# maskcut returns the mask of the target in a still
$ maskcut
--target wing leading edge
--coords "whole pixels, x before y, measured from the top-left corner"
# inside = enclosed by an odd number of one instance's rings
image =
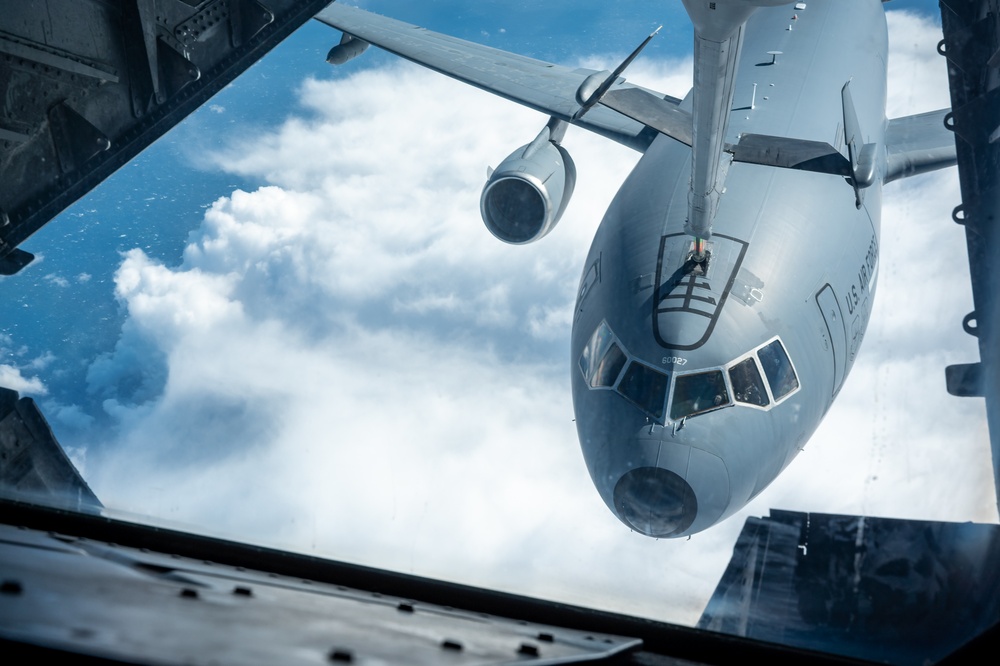
[[[591,131],[641,152],[649,146],[656,134],[654,129],[602,104],[598,104],[581,117],[574,118],[581,107],[579,92],[586,81],[600,72],[582,68],[576,69],[529,58],[445,35],[335,2],[316,15],[316,19],[330,26],[413,62],[486,91]],[[648,91],[618,79],[607,95],[630,89],[644,91],[666,107],[676,108],[680,100]]]
[[[610,76],[610,72],[560,66],[452,37],[335,2],[314,17],[318,20],[349,35],[452,78],[591,131],[641,152],[650,145],[658,132],[690,146],[692,142],[692,115],[678,106],[681,100],[632,85],[620,77],[585,115],[578,114],[586,100],[580,97],[601,75]],[[888,182],[956,164],[956,152],[953,134],[942,123],[949,109],[888,120],[886,135],[886,170],[883,181]],[[727,147],[735,161],[848,176],[853,173],[851,161],[828,144],[791,138],[749,134]]]

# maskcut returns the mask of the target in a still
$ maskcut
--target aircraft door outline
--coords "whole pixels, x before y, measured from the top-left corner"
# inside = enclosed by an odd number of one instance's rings
[[[847,333],[843,313],[838,299],[831,285],[827,283],[815,296],[816,303],[823,317],[831,344],[831,349],[834,371],[833,387],[831,395],[836,396],[840,389],[846,373],[847,353]]]

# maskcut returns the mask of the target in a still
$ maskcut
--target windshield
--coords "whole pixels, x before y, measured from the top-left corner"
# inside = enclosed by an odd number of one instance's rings
[[[780,400],[797,388],[799,384],[790,360],[779,339],[775,340],[758,350],[757,354],[763,368],[775,400]]]
[[[759,371],[753,358],[747,358],[729,369],[730,381],[733,387],[735,401],[758,406],[766,406],[770,402]]]
[[[614,388],[655,421],[665,416],[669,377],[675,378],[668,414],[674,420],[727,406],[759,416],[771,402],[807,390],[799,346],[774,340],[731,367],[679,374],[681,367],[654,368],[606,335],[596,336],[583,357],[568,351],[581,275],[587,275],[588,308],[617,259],[604,255],[598,271],[583,265],[604,212],[641,154],[598,135],[571,127],[564,141],[579,171],[575,194],[556,230],[538,243],[515,247],[498,242],[477,219],[485,172],[537,135],[547,117],[373,49],[336,69],[323,60],[341,35],[316,21],[303,27],[180,125],[22,245],[38,257],[18,275],[0,278],[0,384],[35,399],[69,457],[105,506],[218,534],[378,567],[694,626],[712,598],[748,518],[765,516],[773,509],[942,521],[998,522],[983,401],[945,393],[944,367],[978,360],[977,342],[960,328],[972,305],[963,232],[949,219],[961,196],[953,167],[885,186],[878,285],[870,327],[856,336],[844,322],[854,366],[821,425],[783,475],[735,515],[689,540],[651,539],[632,532],[604,507],[580,453],[570,390],[571,373],[581,372],[592,387]],[[692,86],[691,27],[681,3],[561,3],[368,0],[365,8],[452,35],[567,66],[611,71],[652,29],[665,26],[625,74],[629,82],[681,98]],[[950,105],[936,1],[889,3],[891,118]],[[724,307],[747,309],[758,295],[740,300],[734,293]],[[833,345],[818,329],[809,345]],[[782,94],[761,84],[757,100]]]
[[[716,370],[701,373],[678,375],[675,380],[670,412],[671,419],[677,420],[687,417],[696,415],[729,405],[731,401],[722,371]]]

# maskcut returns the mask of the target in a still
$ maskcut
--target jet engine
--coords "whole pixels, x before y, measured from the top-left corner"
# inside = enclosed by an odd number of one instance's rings
[[[480,204],[482,217],[489,231],[502,241],[513,244],[525,244],[542,238],[553,229],[563,213],[575,187],[576,173],[574,164],[568,152],[552,138],[547,126],[533,142],[519,148],[490,173],[482,194]]]

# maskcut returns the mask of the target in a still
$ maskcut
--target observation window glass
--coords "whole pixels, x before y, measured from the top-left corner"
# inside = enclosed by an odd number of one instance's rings
[[[758,356],[775,400],[779,400],[786,395],[798,388],[799,384],[793,368],[787,354],[779,340],[775,340],[757,351]]]
[[[954,167],[885,192],[882,229],[925,226],[931,253],[884,252],[891,240],[864,222],[827,253],[863,276],[843,281],[821,269],[796,296],[803,314],[772,329],[756,315],[779,303],[793,247],[815,245],[796,238],[772,253],[762,237],[717,224],[710,277],[678,274],[692,242],[666,207],[686,211],[686,179],[677,193],[660,191],[688,167],[611,144],[605,160],[570,149],[598,192],[578,183],[573,208],[590,220],[532,248],[503,247],[479,222],[483,164],[496,165],[537,135],[547,118],[522,120],[515,104],[373,51],[334,69],[323,58],[340,34],[314,21],[293,33],[180,124],[19,245],[15,235],[62,204],[38,206],[44,172],[66,184],[46,134],[52,104],[63,98],[116,143],[122,136],[98,109],[113,101],[135,120],[130,96],[90,95],[83,109],[77,96],[122,70],[126,51],[111,30],[86,53],[90,74],[63,75],[51,100],[52,74],[8,62],[25,109],[5,121],[9,195],[0,204],[12,217],[0,236],[39,257],[15,276],[1,277],[0,385],[17,391],[0,413],[15,436],[35,430],[24,407],[41,408],[60,465],[68,457],[104,506],[100,520],[117,517],[445,581],[443,586],[472,586],[668,622],[901,662],[943,660],[949,639],[970,636],[1000,602],[999,570],[984,546],[953,567],[939,544],[984,545],[997,516],[988,461],[986,409],[950,398],[942,381],[912,382],[978,350],[976,339],[948,328],[973,307],[964,236],[930,223],[951,215],[959,179]],[[459,0],[429,3],[373,1],[367,4],[390,17],[543,61],[576,62],[606,49],[606,32],[586,28],[614,21],[624,43],[646,35],[654,18],[679,29],[644,50],[662,95],[685,95],[690,85],[691,29],[684,3],[598,3],[553,6],[545,23],[514,3],[477,3],[474,17]],[[774,483],[784,511],[740,529],[741,515],[768,513],[768,495],[692,539],[651,540],[621,523],[604,459],[644,466],[624,486],[636,526],[678,521],[688,503],[688,466],[666,476],[675,453],[710,486],[693,488],[702,507],[729,494],[720,475],[750,473],[758,465],[737,422],[782,424],[798,442],[827,409],[835,389],[839,395],[809,447]],[[867,55],[844,50],[839,60],[907,57],[916,43],[930,50],[943,37],[939,2],[911,0],[903,23],[896,2],[868,7],[849,32],[878,36]],[[68,14],[27,23],[42,2],[7,2],[0,31],[54,48],[65,64],[85,23]],[[916,84],[947,97],[947,72],[936,57],[897,70],[887,88],[897,117],[924,111]],[[771,69],[753,65],[773,59],[748,47],[740,71],[774,72],[814,79],[831,72],[790,66],[798,47],[778,42],[794,13],[785,5],[771,26],[762,8],[745,36],[762,26],[767,49],[785,49]],[[661,348],[652,338],[657,329],[714,322],[696,313],[719,315],[711,344],[734,345],[719,356]],[[825,55],[837,12],[849,14],[856,3],[806,3],[789,37],[816,33],[817,44],[799,44]],[[643,163],[621,195],[650,205],[618,207],[628,237],[597,230],[605,209],[623,177]],[[7,466],[32,491],[51,478],[21,438]],[[740,168],[732,170],[727,205],[752,223],[760,211]],[[157,29],[173,31],[219,2],[172,2]],[[225,46],[234,25],[208,28],[191,48],[195,65]],[[874,288],[874,271],[884,276],[868,332],[851,326],[866,324],[873,296],[865,287],[855,309],[843,300],[853,282]],[[850,89],[866,128],[868,74],[881,92],[882,71],[859,72]],[[750,560],[761,591],[741,598],[731,570]],[[108,2],[73,2],[63,6],[120,25]],[[917,519],[912,537],[897,521],[857,520],[872,508]],[[738,463],[683,448],[730,441]],[[442,144],[459,144],[476,169],[457,168]],[[670,431],[671,403],[677,413],[714,414]],[[767,580],[801,580],[774,604]],[[921,317],[909,312],[911,284],[930,273],[920,286]],[[850,189],[839,185],[828,204],[852,209]],[[742,401],[758,376],[766,406]],[[919,426],[922,439],[950,444],[916,448],[906,429]],[[11,609],[34,594],[27,579],[20,597],[0,594]],[[469,117],[497,118],[496,131],[477,131]],[[1000,285],[977,274],[970,283],[994,296]],[[823,373],[802,391],[798,365]],[[848,374],[844,357],[864,334],[863,348]],[[727,401],[697,401],[699,381]],[[66,130],[82,123],[75,113],[51,115]],[[202,66],[202,79],[171,99],[184,98],[218,71]],[[113,149],[82,165],[96,177]],[[810,525],[808,558],[796,546],[804,524]],[[883,6],[890,19],[890,53],[884,52]],[[793,554],[789,560],[769,538],[785,536]],[[835,456],[819,456],[824,438],[837,441]],[[665,222],[645,234],[636,215]],[[591,469],[586,464],[598,446],[609,455]],[[949,60],[976,54],[974,49],[950,49]],[[921,484],[906,481],[906,464],[919,471]],[[833,546],[822,567],[821,533]],[[52,501],[82,502],[77,489]],[[728,316],[743,331],[726,338]],[[82,143],[62,156],[83,160]],[[385,104],[405,88],[407,104]],[[877,653],[854,653],[855,638]],[[868,194],[873,217],[882,202]],[[735,107],[751,100],[743,86]],[[36,147],[46,164],[27,159]],[[760,492],[762,475],[745,492]]]
[[[619,386],[619,392],[627,399],[656,420],[662,420],[663,409],[669,382],[669,377],[663,373],[643,364],[633,361],[627,369]]]
[[[675,420],[699,414],[725,406],[731,403],[723,374],[721,370],[676,376],[675,385],[670,413],[670,417]]]
[[[729,374],[735,401],[758,406],[766,406],[770,403],[761,375],[752,356],[729,368]]]

